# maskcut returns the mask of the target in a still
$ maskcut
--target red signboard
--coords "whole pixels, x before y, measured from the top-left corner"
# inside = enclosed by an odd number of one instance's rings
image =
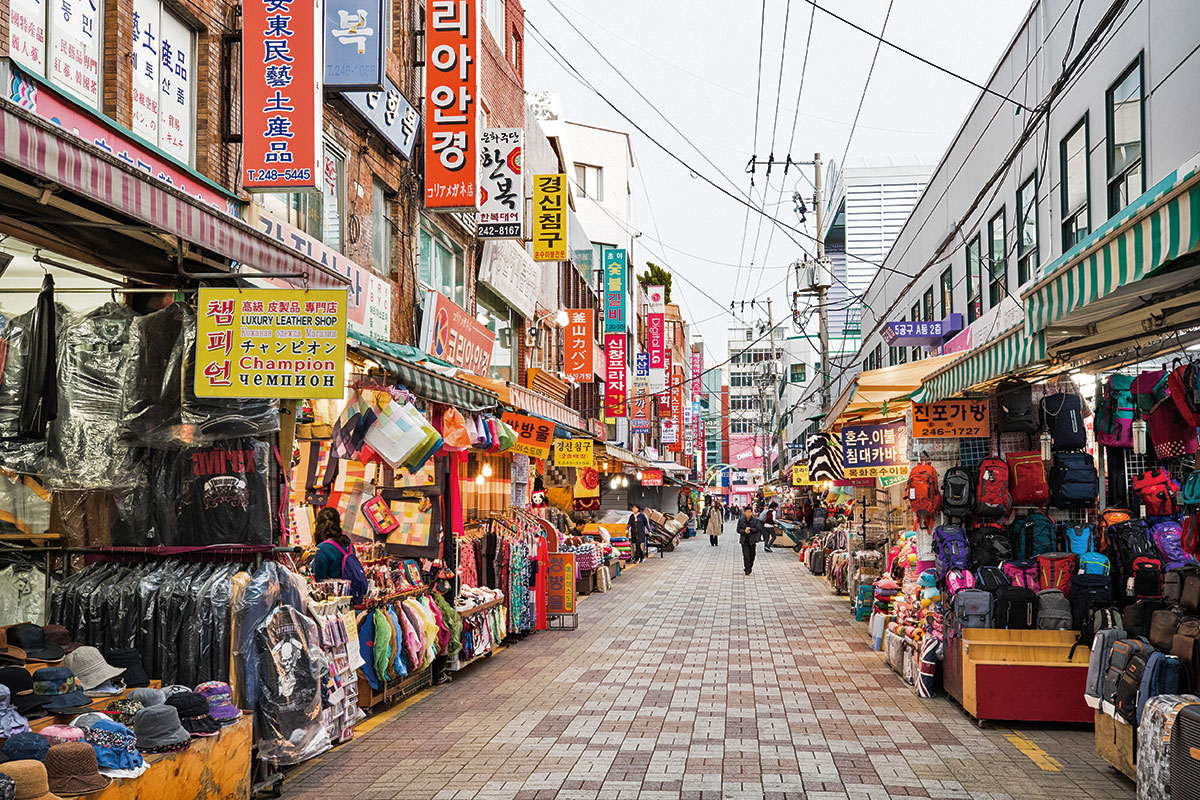
[[[665,286],[648,286],[647,291],[647,329],[649,364],[651,370],[666,368],[665,327]]]
[[[642,472],[642,480],[641,482],[644,487],[663,486],[663,471],[656,469],[644,469]]]
[[[626,333],[607,333],[605,337],[605,417],[626,417],[627,391]]]
[[[546,613],[550,615],[575,613],[575,580],[574,573],[575,553],[549,553],[548,558],[548,566],[546,584]]]
[[[322,148],[322,69],[323,16],[321,0],[244,0],[242,58],[243,104],[242,186],[251,190],[279,189],[289,191],[320,188],[323,176],[320,168]]]
[[[650,402],[647,388],[643,385],[634,387],[629,405],[630,425],[630,433],[649,433],[651,429],[650,414]]]
[[[673,384],[678,382],[673,372],[672,353],[669,349],[665,351],[665,384],[663,390],[658,393],[659,401],[659,413],[665,415],[671,415],[671,394]]]
[[[447,210],[475,210],[477,203],[477,177],[479,158],[476,152],[476,126],[478,89],[479,25],[478,0],[426,0],[425,63],[426,80],[425,105],[425,207]]]
[[[577,382],[590,383],[594,380],[594,312],[590,309],[567,309],[568,323],[564,333],[564,358],[565,372],[568,378]]]
[[[430,289],[426,295],[421,337],[421,346],[427,353],[478,375],[486,375],[491,363],[496,335],[473,316],[441,294]]]

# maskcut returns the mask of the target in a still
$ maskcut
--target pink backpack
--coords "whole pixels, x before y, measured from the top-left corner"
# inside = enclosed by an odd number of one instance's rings
[[[975,578],[973,574],[970,570],[951,570],[946,575],[946,582],[949,593],[953,595],[965,589],[971,589],[975,587]]]
[[[1037,561],[1032,560],[1011,560],[1002,562],[1001,571],[1009,580],[1012,586],[1028,589],[1035,592],[1040,591],[1040,586]]]

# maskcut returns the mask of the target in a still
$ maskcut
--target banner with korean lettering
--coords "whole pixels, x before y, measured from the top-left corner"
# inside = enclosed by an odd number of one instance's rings
[[[478,375],[487,375],[493,356],[495,344],[495,333],[462,308],[437,291],[430,289],[426,294],[422,323],[420,345],[427,353]]]
[[[385,35],[390,36],[392,31],[383,29],[391,21],[384,19],[381,0],[325,0],[324,55],[324,83],[327,90],[356,91],[380,91],[384,89],[385,66]]]
[[[195,381],[195,395],[203,397],[268,398],[343,398],[345,391],[346,320],[347,298],[345,290],[203,289],[199,289]]]
[[[808,464],[797,464],[792,466],[792,485],[797,487],[802,486],[809,486],[816,485],[816,482],[810,479]]]
[[[913,422],[912,437],[917,438],[983,438],[991,435],[989,402],[985,399],[975,400],[965,399],[961,400],[949,400],[926,404],[913,404]]]
[[[523,222],[524,196],[522,162],[524,131],[519,128],[487,128],[482,132],[480,140],[480,209],[477,222],[477,236],[481,239],[524,239]]]
[[[683,428],[683,389],[680,381],[673,381],[668,395],[669,399],[669,405],[668,414],[677,433],[675,439],[671,444],[669,448],[671,452],[683,452],[684,441]]]
[[[643,385],[634,385],[630,402],[630,433],[647,433],[651,432],[650,407],[650,401],[647,387]]]
[[[626,328],[625,319],[626,250],[617,248],[604,250],[604,291],[605,333],[625,332]]]
[[[684,402],[683,407],[682,428],[683,432],[684,448],[683,452],[691,453],[695,446],[695,441],[694,428],[692,420],[692,407],[690,402]]]
[[[635,387],[643,387],[649,390],[649,357],[647,353],[635,353],[634,370],[631,384]]]
[[[605,374],[605,396],[604,411],[606,417],[625,417],[627,413],[627,377],[626,348],[627,337],[625,333],[606,333],[604,338]]]
[[[539,261],[559,261],[567,259],[567,226],[568,222],[567,183],[566,174],[533,175],[533,240],[534,260]]]
[[[702,417],[701,404],[697,399],[692,402],[692,422],[694,430],[694,436],[697,447],[703,447],[703,437],[701,417]]]
[[[568,324],[564,332],[564,371],[570,380],[583,383],[590,383],[594,381],[595,374],[594,353],[594,312],[590,309],[567,309]]]
[[[531,457],[543,459],[547,458],[553,441],[554,423],[540,418],[524,415],[509,411],[504,411],[501,418],[503,422],[511,427],[518,436],[518,441],[507,452],[527,455]]]
[[[663,391],[669,379],[670,371],[666,360],[668,355],[665,340],[665,287],[652,285],[647,288],[647,347],[649,358],[650,380],[650,388],[652,392]]]
[[[575,614],[575,553],[548,553],[548,564],[546,584],[546,614],[551,615]]]
[[[242,186],[248,190],[276,190],[293,191],[321,188],[323,93],[321,83],[323,23],[320,0],[243,0],[242,81],[243,85],[242,124]]]
[[[673,418],[664,416],[660,419],[661,429],[660,437],[662,444],[672,446],[676,443],[679,433],[676,422]],[[674,452],[679,452],[672,447],[667,448]]]
[[[575,467],[586,468],[593,466],[593,443],[591,439],[580,438],[574,439],[568,439],[554,438],[554,463],[556,467]]]
[[[480,18],[478,0],[425,0],[425,137],[425,207],[443,210],[475,211],[477,207],[479,158],[476,151],[479,85],[478,74]]]
[[[673,384],[677,383],[678,379],[674,372],[672,364],[672,352],[668,349],[666,352],[664,373],[665,377],[662,388],[658,390],[653,389],[653,381],[655,369],[651,368],[652,392],[656,393],[659,399],[659,412],[662,414],[670,414],[671,408],[671,394]]]
[[[875,425],[844,426],[842,430],[843,465],[845,478],[870,478],[908,474],[907,446],[909,433],[907,423],[896,422]]]
[[[702,353],[694,351],[691,355],[691,400],[695,401],[699,400],[701,393]]]

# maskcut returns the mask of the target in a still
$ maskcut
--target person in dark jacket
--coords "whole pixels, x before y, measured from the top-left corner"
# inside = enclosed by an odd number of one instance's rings
[[[772,545],[776,536],[776,532],[775,519],[778,507],[777,502],[771,502],[760,514],[758,518],[761,523],[761,537],[764,547],[764,552],[772,552]]]
[[[627,525],[628,534],[633,546],[634,551],[631,561],[637,563],[644,561],[646,556],[645,549],[645,544],[649,526],[648,519],[637,504],[630,504],[631,513]]]
[[[319,581],[342,578],[342,563],[345,553],[352,552],[352,544],[348,536],[342,531],[340,517],[336,509],[327,507],[318,512],[314,529],[314,539],[317,544],[317,551],[312,563],[311,569],[314,580]]]
[[[756,553],[756,544],[758,540],[761,523],[753,516],[751,507],[748,503],[743,509],[742,515],[737,521],[737,529],[743,554],[744,569],[745,575],[751,575]]]

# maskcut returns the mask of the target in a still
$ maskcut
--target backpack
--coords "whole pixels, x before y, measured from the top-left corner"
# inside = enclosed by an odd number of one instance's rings
[[[990,457],[982,460],[978,472],[979,476],[975,510],[978,516],[1006,517],[1011,508],[1011,499],[1009,491],[1010,474],[1007,462],[1000,458]]]
[[[930,517],[939,511],[941,506],[941,495],[938,488],[938,482],[936,470],[930,463],[919,463],[912,467],[906,485],[906,495],[909,500],[910,508],[919,519]]]
[[[1082,399],[1078,394],[1060,393],[1044,397],[1041,402],[1041,412],[1043,424],[1051,435],[1052,447],[1055,451],[1068,451],[1081,450],[1086,447],[1087,440],[1082,411]]]
[[[1180,488],[1163,467],[1156,467],[1145,472],[1133,481],[1133,489],[1140,493],[1145,515],[1152,516],[1165,516],[1172,515],[1178,512],[1178,505],[1176,501],[1176,491]]]
[[[1188,475],[1176,497],[1177,504],[1186,509],[1192,510],[1200,509],[1200,471],[1194,471]]]
[[[948,592],[952,596],[963,590],[975,588],[975,576],[970,570],[951,570],[946,574],[945,581]]]
[[[1045,466],[1038,451],[1028,452],[1010,453],[1006,456],[1009,468],[1012,498],[1013,505],[1045,507],[1049,500],[1049,489],[1046,477]]]
[[[992,523],[986,523],[972,528],[969,533],[970,553],[975,564],[979,566],[993,566],[997,567],[1004,561],[1011,559],[1012,555],[1012,546],[1008,534],[1002,526]]]
[[[341,579],[349,581],[351,594],[354,604],[359,604],[365,599],[369,589],[369,583],[364,569],[360,561],[354,552],[353,544],[349,550],[343,548],[330,538],[321,543],[331,543],[342,556],[340,571]]]
[[[1166,370],[1146,370],[1135,377],[1130,386],[1130,392],[1136,409],[1140,410],[1143,416],[1147,415],[1153,411],[1159,403],[1167,398],[1167,387],[1168,383]]]
[[[1112,447],[1129,448],[1133,447],[1132,424],[1134,415],[1133,400],[1130,388],[1134,380],[1132,376],[1113,374],[1104,381],[1094,423],[1096,439],[1101,444]]]
[[[1134,560],[1129,578],[1132,588],[1126,591],[1139,599],[1157,599],[1163,597],[1163,573],[1162,564],[1159,559],[1144,556],[1140,556]]]
[[[1025,433],[1029,434],[1037,432],[1039,426],[1032,399],[1032,386],[1023,380],[1009,378],[1000,382],[996,390],[998,416],[997,425],[1000,433]]]
[[[1064,533],[1068,551],[1081,557],[1084,555],[1093,551],[1093,543],[1092,527],[1085,525],[1078,527],[1068,527],[1064,528]]]
[[[1071,553],[1053,552],[1037,556],[1038,576],[1039,585],[1043,589],[1058,589],[1066,595],[1070,594],[1072,578],[1078,571],[1078,557]]]
[[[995,592],[996,598],[994,616],[996,628],[1021,629],[1034,629],[1037,619],[1038,595],[1031,590],[1020,587],[1002,587]]]
[[[1004,562],[1001,566],[1001,570],[1011,585],[1030,589],[1036,592],[1041,588],[1038,579],[1038,567],[1035,560],[1012,560]]]
[[[1111,507],[1102,510],[1098,516],[1098,528],[1100,536],[1099,552],[1105,552],[1108,547],[1107,531],[1112,525],[1134,519],[1133,513],[1126,509]]]
[[[1010,523],[1009,530],[1015,556],[1019,558],[1035,558],[1043,553],[1057,550],[1057,527],[1053,520],[1045,514],[1035,512],[1015,519]]]
[[[1152,525],[1151,536],[1158,553],[1162,558],[1162,566],[1167,570],[1185,566],[1194,562],[1190,555],[1184,551],[1182,544],[1182,528],[1179,523],[1173,520],[1165,520]]]
[[[1184,515],[1181,525],[1181,548],[1194,558],[1200,558],[1200,512],[1194,512]]]
[[[1145,705],[1150,698],[1166,694],[1176,694],[1180,689],[1182,666],[1179,657],[1156,652],[1147,660],[1139,689],[1136,710],[1136,722],[1140,724]]]
[[[1143,599],[1128,605],[1124,610],[1122,616],[1122,627],[1129,632],[1130,636],[1146,637],[1149,633],[1154,612],[1168,607],[1166,603],[1158,599]]]
[[[994,607],[995,599],[991,593],[976,589],[968,589],[960,592],[953,597],[952,604],[956,625],[959,630],[966,628],[993,628]]]
[[[1176,366],[1168,375],[1167,382],[1168,395],[1179,414],[1189,427],[1194,429],[1200,427],[1200,414],[1194,406],[1195,399],[1191,390],[1195,383],[1188,384],[1189,368],[1194,381],[1195,371],[1193,364]]]
[[[1196,576],[1196,580],[1200,582],[1200,565],[1187,565],[1180,567],[1175,567],[1166,572],[1163,581],[1163,599],[1170,604],[1177,605],[1181,604],[1184,587],[1189,576]]]
[[[1037,607],[1036,628],[1040,630],[1073,630],[1073,617],[1070,603],[1065,595],[1057,589],[1046,589],[1037,593]]]
[[[1011,584],[1009,580],[999,567],[993,566],[981,566],[975,572],[974,583],[974,587],[986,591],[993,592],[1002,587],[1010,586]]]
[[[1079,452],[1062,452],[1053,454],[1053,462],[1048,481],[1052,506],[1059,508],[1086,508],[1094,506],[1099,490],[1099,482],[1094,460],[1090,454]]]
[[[1107,534],[1108,546],[1105,554],[1109,557],[1112,566],[1113,584],[1119,596],[1125,597],[1126,583],[1133,573],[1133,563],[1140,556],[1157,557],[1157,552],[1149,542],[1148,533],[1142,520],[1132,519],[1117,523],[1108,528]]]
[[[1159,609],[1152,614],[1148,639],[1158,650],[1169,651],[1172,647],[1175,634],[1179,631],[1181,620],[1181,614],[1171,609]]]
[[[966,467],[956,466],[947,469],[942,482],[942,499],[941,508],[944,515],[962,519],[973,512],[975,504],[971,473]]]
[[[1110,649],[1108,667],[1103,676],[1101,683],[1101,700],[1107,703],[1113,703],[1119,686],[1121,677],[1131,662],[1135,659],[1140,658],[1144,661],[1153,650],[1149,642],[1143,637],[1137,637],[1130,634],[1130,637],[1116,640]]]
[[[1108,558],[1102,554],[1094,552],[1089,552],[1080,556],[1080,570],[1082,574],[1087,574],[1107,576],[1111,575],[1111,565]]]
[[[1076,574],[1070,578],[1070,591],[1066,592],[1071,602],[1074,627],[1078,629],[1084,622],[1090,610],[1098,606],[1107,606],[1112,605],[1112,589],[1111,584],[1106,576]]]
[[[1085,701],[1091,708],[1095,709],[1099,707],[1099,701],[1102,695],[1103,678],[1108,669],[1113,645],[1117,640],[1127,638],[1125,631],[1117,627],[1096,629],[1091,638],[1089,664],[1085,687]],[[1085,633],[1081,629],[1081,636]]]
[[[1114,699],[1116,714],[1131,725],[1135,724],[1137,709],[1138,695],[1147,663],[1146,658],[1140,655],[1136,655],[1131,658],[1118,680]]]
[[[942,577],[946,576],[950,570],[968,571],[970,564],[970,546],[962,526],[954,524],[946,524],[936,528],[934,532],[933,541],[937,574]]]

